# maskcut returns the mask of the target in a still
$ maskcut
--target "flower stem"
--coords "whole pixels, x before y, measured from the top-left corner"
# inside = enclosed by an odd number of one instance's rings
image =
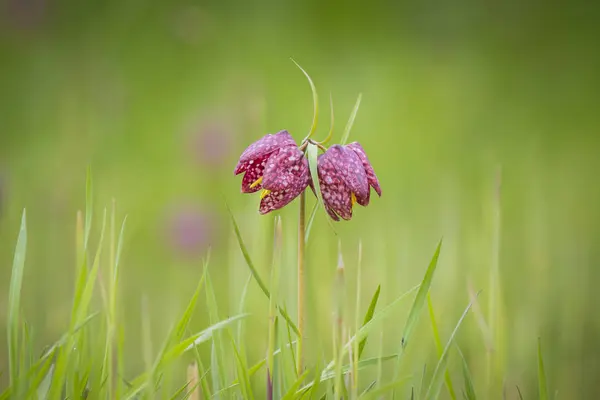
[[[299,333],[297,343],[296,369],[299,377],[303,371],[303,359],[304,321],[305,291],[305,263],[304,259],[305,255],[305,211],[306,195],[304,191],[300,196],[300,206],[298,228],[298,259],[297,270],[298,292],[297,310],[298,318],[298,327]]]

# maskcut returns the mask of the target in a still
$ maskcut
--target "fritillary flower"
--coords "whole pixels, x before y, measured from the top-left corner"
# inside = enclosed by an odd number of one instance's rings
[[[376,175],[360,143],[355,142],[345,146],[334,145],[318,158],[318,176],[324,205],[331,218],[337,221],[341,218],[345,220],[351,220],[353,207],[355,203],[365,206],[369,204],[371,186],[381,197],[381,189]]]
[[[250,145],[242,154],[234,171],[235,176],[244,172],[241,189],[242,193],[253,193],[262,189],[259,213],[264,214],[282,208],[303,192],[310,182],[310,176],[308,162],[292,137],[287,131],[283,130],[275,134],[269,134]]]

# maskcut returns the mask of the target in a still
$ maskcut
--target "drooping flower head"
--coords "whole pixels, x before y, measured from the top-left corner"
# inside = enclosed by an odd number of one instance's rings
[[[274,134],[269,134],[250,145],[242,154],[234,171],[235,176],[244,172],[241,189],[242,193],[253,193],[262,189],[259,213],[264,214],[282,208],[302,193],[309,183],[310,179],[308,164],[303,152],[299,149],[294,140],[288,132],[284,130]]]
[[[366,206],[370,203],[370,187],[374,188],[378,195],[381,196],[381,191],[378,180],[362,146],[356,142],[345,146],[334,145],[318,158],[318,176],[323,200],[326,210],[333,220],[339,221],[340,217],[345,220],[350,220],[352,216],[352,210],[355,203]]]

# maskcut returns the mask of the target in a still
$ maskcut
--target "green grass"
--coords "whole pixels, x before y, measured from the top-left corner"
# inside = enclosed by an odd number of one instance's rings
[[[246,281],[238,307],[239,313],[225,318],[220,310],[210,273],[211,261],[206,257],[195,289],[179,317],[172,323],[158,350],[154,349],[150,328],[151,310],[144,306],[142,312],[145,329],[141,340],[146,367],[135,376],[123,376],[123,347],[116,334],[123,329],[120,313],[119,286],[126,217],[122,223],[117,237],[116,208],[113,201],[110,217],[103,211],[95,254],[89,264],[91,227],[94,217],[91,210],[92,182],[88,174],[85,226],[81,226],[82,218],[77,219],[78,266],[69,326],[63,336],[39,357],[33,354],[30,330],[19,307],[27,244],[27,218],[24,210],[16,247],[10,288],[8,338],[10,384],[3,392],[1,398],[59,399],[84,397],[130,399],[163,397],[174,398],[223,398],[240,397],[245,399],[260,398],[269,392],[273,398],[295,399],[304,398],[379,398],[401,393],[421,380],[419,398],[438,399],[443,381],[454,399],[456,390],[473,400],[476,395],[469,368],[461,351],[457,351],[465,384],[462,388],[451,380],[451,351],[471,307],[471,302],[460,317],[445,346],[441,347],[441,337],[429,294],[439,262],[441,241],[437,247],[421,282],[389,303],[381,306],[380,294],[386,283],[378,285],[361,319],[359,285],[354,297],[348,295],[342,249],[340,245],[337,273],[331,285],[333,298],[333,358],[322,365],[320,358],[298,375],[295,370],[295,325],[285,308],[289,295],[280,292],[283,232],[281,218],[275,220],[271,275],[268,288],[255,268],[235,219],[231,215],[235,236],[251,276],[268,298],[265,359],[249,359],[248,347],[256,342],[245,333],[244,324],[252,315],[246,303],[250,280]],[[412,375],[401,375],[406,352],[416,339],[413,335],[426,300],[439,359],[431,377],[415,379]],[[402,302],[415,296],[402,331],[399,353],[364,357],[367,341],[378,342],[372,333],[385,319],[396,319]],[[209,314],[209,325],[196,333],[190,333],[191,322],[200,303],[202,291],[206,299],[203,312]],[[538,358],[540,398],[547,398],[546,381],[540,346]],[[359,245],[357,280],[362,278],[362,246]],[[357,315],[352,323],[345,313],[354,307]],[[393,369],[395,374],[381,373]],[[101,272],[101,263],[108,269]]]

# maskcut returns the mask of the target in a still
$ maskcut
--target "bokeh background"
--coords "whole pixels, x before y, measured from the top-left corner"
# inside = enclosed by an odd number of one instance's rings
[[[0,342],[4,343],[8,281],[22,207],[28,208],[29,242],[23,292],[23,309],[39,349],[56,340],[68,325],[74,277],[76,212],[85,207],[85,169],[92,165],[96,219],[93,239],[97,237],[101,211],[115,200],[118,218],[129,215],[123,257],[121,290],[128,374],[143,370],[140,311],[143,296],[148,299],[154,345],[159,345],[173,319],[182,311],[202,272],[202,259],[212,247],[210,267],[222,315],[237,314],[240,293],[249,275],[234,238],[223,199],[229,201],[258,269],[268,278],[274,217],[257,214],[258,197],[239,193],[240,179],[232,174],[238,156],[249,143],[268,133],[287,128],[298,141],[307,133],[313,116],[309,84],[289,59],[293,56],[311,75],[321,96],[320,138],[329,131],[328,93],[332,93],[338,140],[359,92],[364,96],[350,139],[362,142],[382,183],[383,197],[356,211],[352,222],[336,224],[337,238],[319,212],[308,247],[309,311],[309,356],[313,361],[321,350],[330,355],[331,306],[338,238],[345,254],[349,304],[359,283],[363,294],[363,313],[376,286],[382,284],[382,305],[419,282],[440,237],[445,241],[431,294],[443,338],[447,338],[469,299],[469,290],[483,290],[479,299],[480,313],[469,316],[458,337],[474,375],[477,390],[515,398],[517,384],[528,398],[536,396],[536,345],[541,336],[551,392],[565,398],[597,398],[600,394],[600,301],[598,297],[600,246],[600,137],[599,8],[591,2],[493,1],[351,2],[136,1],[4,0],[0,13]],[[249,285],[248,357],[255,361],[265,356],[267,302],[253,282]],[[282,211],[286,246],[280,291],[290,311],[295,309],[295,252],[297,204]],[[425,313],[403,368],[419,381],[424,365],[435,365],[435,347]],[[374,332],[366,350],[372,355],[397,351],[409,301]],[[494,268],[502,313],[492,321],[488,311]],[[363,276],[356,282],[358,240],[363,242]],[[209,322],[202,305],[193,324],[199,329]],[[458,381],[461,367],[455,354],[450,365]],[[6,346],[0,346],[0,369],[6,370]],[[490,342],[484,325],[498,333]],[[495,360],[490,379],[487,359]],[[7,373],[0,377],[0,386],[6,385]]]

